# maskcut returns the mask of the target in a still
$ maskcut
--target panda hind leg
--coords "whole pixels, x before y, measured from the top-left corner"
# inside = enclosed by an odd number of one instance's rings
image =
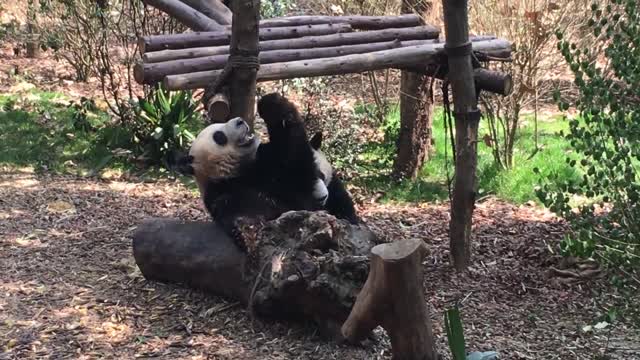
[[[329,184],[328,188],[329,196],[325,205],[325,209],[332,215],[339,219],[343,219],[348,221],[353,224],[359,224],[361,221],[356,213],[354,203],[352,199],[341,180],[335,176]]]

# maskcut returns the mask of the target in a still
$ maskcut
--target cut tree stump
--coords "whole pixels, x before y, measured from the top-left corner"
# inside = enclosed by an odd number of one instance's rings
[[[369,264],[368,256],[372,247],[379,243],[377,236],[363,224],[353,225],[346,221],[337,219],[325,212],[291,211],[251,231],[249,237],[257,234],[256,248],[251,257],[240,251],[232,239],[212,222],[184,222],[173,219],[154,218],[143,222],[133,234],[133,252],[135,260],[144,277],[149,280],[181,284],[240,302],[261,316],[279,319],[313,320],[323,335],[334,340],[342,340],[340,328],[348,316],[359,292],[366,280]]]
[[[413,239],[378,245],[371,250],[372,255],[369,275],[347,320],[341,328],[342,334],[348,341],[357,342],[365,339],[376,326],[380,325],[386,330],[391,340],[393,359],[400,360],[438,360],[427,307],[424,296],[422,260],[426,252],[425,246],[421,240]]]

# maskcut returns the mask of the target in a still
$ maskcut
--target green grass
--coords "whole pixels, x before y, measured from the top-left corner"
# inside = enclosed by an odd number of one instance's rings
[[[118,128],[105,126],[110,118],[106,113],[97,109],[88,109],[82,117],[63,94],[49,92],[32,91],[27,93],[0,95],[0,165],[31,166],[38,170],[44,169],[61,172],[91,173],[105,166],[113,160],[113,156],[107,145],[107,139],[117,138]]]
[[[524,203],[531,200],[538,202],[534,190],[539,181],[539,175],[532,170],[537,167],[542,174],[557,173],[560,179],[578,179],[578,174],[565,162],[571,151],[570,144],[557,132],[568,129],[568,123],[560,118],[538,122],[538,142],[541,149],[534,156],[530,158],[535,149],[533,119],[524,117],[515,146],[513,169],[501,171],[495,164],[491,149],[483,142],[478,142],[478,170],[479,198],[490,194],[515,203]],[[448,199],[447,180],[447,159],[445,155],[445,145],[447,149],[449,176],[453,178],[453,166],[449,139],[445,132],[442,109],[437,109],[434,116],[434,126],[435,152],[425,165],[416,181],[402,181],[398,183],[392,183],[386,175],[367,176],[359,179],[360,184],[370,189],[386,192],[383,200],[404,202],[439,201]],[[365,162],[387,156],[386,162],[379,160],[380,165],[389,170],[393,147],[393,140],[386,144],[369,147],[363,158]],[[388,124],[399,124],[399,111],[392,111],[389,115]],[[482,119],[479,134],[481,139],[488,131],[486,120]]]

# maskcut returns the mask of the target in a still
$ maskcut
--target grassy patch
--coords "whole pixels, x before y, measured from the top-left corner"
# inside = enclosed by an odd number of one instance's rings
[[[567,164],[565,159],[571,155],[570,144],[557,132],[568,129],[568,124],[559,118],[538,122],[538,144],[540,149],[534,156],[534,127],[531,118],[524,118],[516,141],[513,168],[502,172],[494,162],[491,148],[481,141],[478,145],[478,170],[479,196],[492,195],[517,203],[522,203],[532,200],[538,202],[534,190],[540,176],[532,170],[537,167],[544,174],[556,173],[562,179],[578,178],[577,172]],[[434,118],[434,127],[435,151],[425,165],[417,181],[402,181],[398,183],[389,181],[388,172],[393,157],[394,141],[388,140],[383,143],[371,144],[362,158],[365,169],[377,169],[373,175],[362,176],[357,182],[369,189],[386,192],[383,200],[411,202],[448,200],[447,177],[453,177],[453,165],[449,138],[445,133],[442,109],[437,109]],[[390,111],[388,124],[399,124],[399,111]],[[489,131],[483,119],[479,132],[480,138]]]

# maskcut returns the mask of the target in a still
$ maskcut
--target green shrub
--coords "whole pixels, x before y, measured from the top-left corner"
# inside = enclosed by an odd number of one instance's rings
[[[581,181],[556,182],[546,178],[537,194],[551,210],[570,220],[573,230],[561,244],[561,250],[566,254],[588,257],[595,257],[607,263],[626,266],[632,266],[640,263],[640,183],[638,179],[638,169],[640,165],[640,87],[638,45],[640,37],[640,7],[636,1],[616,1],[602,9],[596,2],[591,7],[592,16],[586,24],[591,30],[592,46],[579,46],[563,39],[563,33],[558,33],[558,47],[573,72],[579,93],[578,101],[564,100],[555,95],[562,111],[574,106],[579,112],[579,117],[571,119],[569,132],[565,135],[578,157],[568,157],[566,163],[584,173]],[[599,43],[604,44],[606,61],[596,62],[594,50]],[[578,199],[581,203],[576,212],[572,206]],[[561,190],[553,191],[554,186]]]
[[[133,147],[132,151],[144,160],[148,165],[167,165],[166,161],[177,151],[186,147],[190,141],[194,139],[194,134],[201,127],[202,119],[201,115],[197,110],[197,102],[193,99],[191,91],[182,91],[170,92],[160,88],[152,90],[146,98],[139,98],[138,106],[134,108],[135,118],[131,124],[127,124],[132,138]]]

